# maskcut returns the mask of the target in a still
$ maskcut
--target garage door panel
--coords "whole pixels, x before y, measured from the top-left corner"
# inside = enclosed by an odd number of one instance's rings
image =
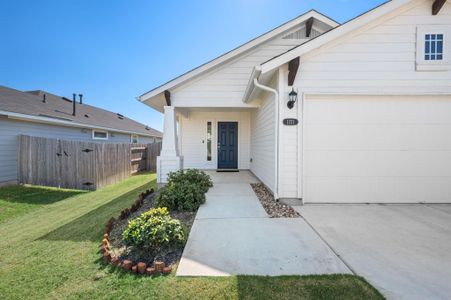
[[[407,124],[376,125],[372,124],[368,125],[358,124],[336,124],[334,125],[307,125],[305,131],[305,143],[307,151],[314,150],[451,150],[451,125],[433,124],[423,125],[415,124],[405,125]],[[443,138],[436,138],[440,136]]]
[[[300,166],[303,177],[303,197],[305,202],[431,202],[438,203],[451,201],[451,96],[432,97],[368,96],[313,97],[307,96],[304,103],[303,157],[304,165]]]
[[[305,183],[305,203],[406,203],[418,203],[422,202],[437,203],[447,203],[451,202],[451,178],[447,177],[399,177],[395,178],[379,177],[317,177],[307,177]]]
[[[387,176],[391,177],[406,176],[447,176],[451,177],[451,151],[305,151],[305,169],[307,176],[333,176],[337,177],[344,176]]]
[[[425,100],[425,97],[401,97],[397,96],[389,97],[365,96],[335,96],[333,99],[325,97],[318,97],[307,99],[304,106],[305,124],[390,124],[401,124],[405,123],[412,124],[450,124],[451,104],[448,96],[430,98]]]

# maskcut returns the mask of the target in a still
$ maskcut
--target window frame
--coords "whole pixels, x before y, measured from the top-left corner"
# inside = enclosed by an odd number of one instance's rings
[[[131,134],[130,138],[130,142],[133,144],[138,144],[139,142],[139,135],[135,134]],[[134,137],[136,137],[136,142],[134,142]]]
[[[92,129],[92,139],[95,140],[107,140],[109,139],[109,135],[108,131],[102,130]],[[96,132],[103,133],[107,134],[106,135],[106,137],[102,138],[104,137],[96,137],[95,134]]]
[[[438,25],[429,25],[425,26],[417,26],[416,47],[416,71],[444,71],[449,70],[451,66],[451,62],[450,58],[451,54],[451,47],[448,46],[449,42],[448,41],[450,37],[450,30],[446,26]],[[443,35],[443,39],[442,60],[433,59],[435,60],[426,60],[426,53],[425,49],[426,45],[426,34],[435,35]]]

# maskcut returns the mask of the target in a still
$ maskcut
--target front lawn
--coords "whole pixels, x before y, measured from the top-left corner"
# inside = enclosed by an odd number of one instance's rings
[[[2,299],[40,299],[44,298],[73,299],[127,299],[131,298],[168,299],[359,299],[384,299],[381,295],[361,278],[352,276],[298,276],[276,277],[238,276],[218,278],[141,277],[126,273],[105,265],[100,261],[99,246],[106,221],[134,202],[139,193],[155,185],[155,174],[141,174],[130,178],[120,183],[94,192],[69,191],[34,187],[20,187],[0,188],[0,234],[0,294]]]

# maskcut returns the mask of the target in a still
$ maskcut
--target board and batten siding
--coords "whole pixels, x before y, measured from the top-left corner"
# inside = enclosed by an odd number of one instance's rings
[[[130,134],[109,132],[109,140],[92,140],[92,129],[87,129],[58,126],[48,124],[20,121],[0,116],[0,182],[13,182],[17,180],[18,173],[17,156],[17,136],[21,134],[25,135],[79,141],[84,141],[106,143],[130,143],[131,139]],[[139,143],[152,143],[154,139],[150,137],[139,136]]]
[[[251,116],[251,137],[250,158],[251,156],[250,170],[270,189],[274,192],[275,176],[275,112],[275,106],[274,95],[266,92],[262,98],[260,108],[252,111]]]
[[[183,168],[213,169],[217,169],[217,140],[218,122],[238,122],[238,169],[249,169],[250,151],[250,111],[190,111],[188,118],[179,115],[179,124],[180,128],[179,135],[180,147],[179,145],[180,154],[183,158]],[[207,161],[207,122],[212,122],[212,161]]]

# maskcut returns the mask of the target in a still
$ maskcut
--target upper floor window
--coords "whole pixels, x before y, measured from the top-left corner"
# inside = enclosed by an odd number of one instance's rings
[[[443,60],[443,34],[426,34],[425,37],[425,60]]]
[[[449,37],[451,37],[451,32],[449,27],[440,25],[420,25],[417,27],[416,54],[416,71],[436,71],[449,70],[451,67],[451,62],[450,58],[451,54],[451,48],[449,45]]]

